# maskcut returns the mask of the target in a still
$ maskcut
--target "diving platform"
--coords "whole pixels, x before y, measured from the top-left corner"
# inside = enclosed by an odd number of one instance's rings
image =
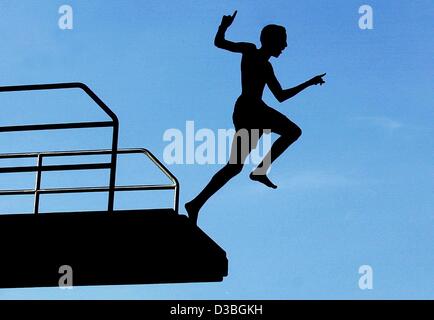
[[[198,227],[192,224],[186,216],[177,214],[171,209],[149,209],[112,212],[58,213],[23,215],[0,215],[0,243],[2,243],[2,262],[0,266],[0,288],[35,287],[48,287],[59,286],[59,280],[64,272],[58,271],[65,265],[71,267],[73,286],[143,284],[197,282],[211,282],[222,281],[227,274],[227,263],[226,253]]]
[[[0,197],[30,196],[34,198],[32,212],[0,214],[0,241],[2,256],[0,267],[0,288],[47,287],[63,286],[62,279],[67,271],[72,286],[124,285],[199,282],[220,282],[228,273],[228,261],[224,250],[184,215],[179,214],[179,181],[150,150],[142,148],[118,149],[119,122],[115,114],[92,90],[82,83],[62,83],[58,84],[32,85],[0,87],[0,95],[4,92],[13,93],[58,90],[79,89],[109,117],[110,121],[91,121],[64,123],[29,123],[0,126],[0,134],[11,132],[26,132],[92,128],[112,128],[111,149],[16,152],[0,153],[0,162],[6,160],[13,165],[0,165],[0,174],[34,174],[34,188],[0,189]],[[117,185],[118,155],[126,156],[139,155],[148,160],[168,179],[169,183]],[[41,202],[44,195],[84,194],[104,193],[107,197],[106,210],[73,210],[46,212],[41,211]],[[115,194],[141,191],[152,192],[157,190],[173,191],[173,205],[169,207],[146,209],[132,203],[133,209],[118,209],[115,204]],[[106,170],[109,181],[104,185],[57,187],[44,186],[44,174],[55,172],[93,172]],[[105,162],[77,162],[87,156],[105,156]],[[77,160],[67,163],[53,164],[51,160],[61,158]],[[18,164],[22,159],[35,162],[30,165]]]

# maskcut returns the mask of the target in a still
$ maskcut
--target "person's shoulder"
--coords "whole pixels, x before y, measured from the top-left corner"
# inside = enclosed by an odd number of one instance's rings
[[[247,42],[243,42],[241,43],[243,48],[243,53],[247,53],[247,54],[256,52],[257,50],[257,48],[255,44]]]
[[[248,42],[245,43],[247,48],[251,50],[257,50],[257,48],[255,44]]]

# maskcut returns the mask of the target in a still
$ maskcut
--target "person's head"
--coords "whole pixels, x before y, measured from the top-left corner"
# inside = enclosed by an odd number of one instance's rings
[[[278,57],[287,46],[287,40],[286,29],[282,26],[271,24],[264,27],[261,32],[260,39],[263,48],[269,52],[271,56]]]

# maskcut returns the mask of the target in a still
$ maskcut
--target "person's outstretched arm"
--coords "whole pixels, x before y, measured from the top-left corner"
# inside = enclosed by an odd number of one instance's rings
[[[292,97],[296,95],[305,89],[313,85],[323,84],[326,82],[322,79],[326,74],[326,73],[316,76],[311,79],[292,88],[287,89],[283,89],[275,76],[272,66],[270,69],[271,70],[268,76],[267,83],[270,90],[279,102],[283,102]]]
[[[236,10],[232,16],[228,15],[224,15],[215,37],[214,43],[216,47],[230,51],[235,52],[244,53],[245,51],[256,47],[253,43],[239,42],[233,42],[225,39],[225,33],[236,17],[237,12]]]

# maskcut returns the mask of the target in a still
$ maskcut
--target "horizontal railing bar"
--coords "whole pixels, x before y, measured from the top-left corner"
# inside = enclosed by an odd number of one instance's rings
[[[122,186],[117,186],[114,191],[134,191],[153,190],[167,190],[175,188],[176,186],[172,184],[150,184],[146,185],[142,185]]]
[[[106,215],[108,211],[104,210],[74,210],[73,212],[69,211],[54,211],[40,212],[39,215],[50,215],[71,214],[97,214]],[[144,213],[147,211],[158,211],[162,212],[173,211],[173,208],[167,207],[161,207],[157,208],[153,208],[133,209],[115,209],[111,212],[118,214],[127,213]],[[32,211],[25,213],[20,213],[20,215],[33,215]],[[1,212],[0,215],[12,215],[15,213],[5,213]]]
[[[72,156],[76,156],[99,155],[111,155],[112,151],[107,149],[101,150],[86,150],[64,151],[40,152],[13,153],[0,154],[0,159],[19,158],[35,158],[39,155],[42,155],[44,157],[49,157]],[[120,149],[116,154],[125,154],[144,153],[142,149]]]
[[[64,151],[42,152],[38,152],[16,153],[10,153],[0,154],[0,159],[24,158],[34,158],[38,157],[38,155],[45,157],[78,156],[97,155],[107,155],[111,154],[111,151],[107,151],[105,149],[104,152],[103,152],[99,150],[84,150],[82,151]],[[117,152],[120,153],[122,152]]]
[[[0,154],[0,159],[9,159],[26,158],[37,158],[37,157],[39,153],[27,152],[29,153],[8,153]]]
[[[112,151],[108,149],[101,149],[99,150],[85,150],[67,151],[63,151],[43,152],[39,154],[41,154],[45,157],[69,156],[95,155],[111,155]],[[145,154],[144,149],[139,149],[119,149],[116,154]],[[37,152],[35,156],[38,154]],[[0,157],[1,159],[1,154]]]
[[[6,195],[4,196],[21,195],[25,195],[29,194],[33,195],[35,192],[35,190],[33,189],[23,189],[19,190],[0,190],[0,196]]]
[[[1,86],[0,88],[0,92],[9,92],[26,91],[43,90],[64,89],[69,89],[78,88],[87,87],[82,83],[54,83],[50,84],[39,84],[23,85]]]
[[[78,188],[62,188],[40,189],[37,193],[44,194],[49,194],[72,193],[82,193],[105,192],[109,192],[109,187],[80,187]],[[165,185],[154,184],[150,185],[141,185],[123,186],[119,186],[115,187],[115,191],[125,192],[126,191],[134,191],[157,190],[171,190],[177,187],[174,185]],[[19,195],[34,194],[36,190],[30,189],[23,189],[21,190],[0,190],[0,195]]]
[[[28,131],[45,130],[68,129],[94,128],[107,127],[113,127],[113,121],[99,121],[97,122],[86,122],[72,123],[50,124],[24,125],[12,126],[6,126],[0,127],[0,132],[11,132]]]
[[[72,193],[85,193],[106,192],[110,191],[108,187],[82,187],[78,188],[66,188],[46,189],[42,189],[38,192],[41,194],[58,194],[65,193],[63,194]],[[173,185],[139,185],[137,186],[121,186],[115,187],[115,191],[135,191],[156,190],[171,190],[176,187]]]
[[[46,165],[38,167],[39,166],[32,166],[10,167],[6,167],[0,168],[0,173],[22,173],[26,172],[47,171],[59,171],[82,170],[105,169],[111,169],[111,163],[91,163],[89,164],[81,164],[59,165]]]
[[[20,153],[0,154],[0,159],[15,158],[36,157],[41,154],[44,157],[70,156],[98,155],[108,155],[112,153],[112,151],[108,149],[101,150],[88,150],[66,151],[40,152]],[[146,155],[173,183],[177,183],[176,179],[162,164],[155,156],[146,149],[140,148],[136,148],[132,149],[121,149],[117,151],[117,154],[137,154],[142,153]]]
[[[84,150],[80,151],[57,151],[42,153],[43,157],[59,157],[66,156],[64,157],[71,156],[79,156],[100,155],[111,155],[111,150],[109,151],[104,150],[104,152],[100,150]],[[116,153],[120,153],[122,152],[118,152]]]

